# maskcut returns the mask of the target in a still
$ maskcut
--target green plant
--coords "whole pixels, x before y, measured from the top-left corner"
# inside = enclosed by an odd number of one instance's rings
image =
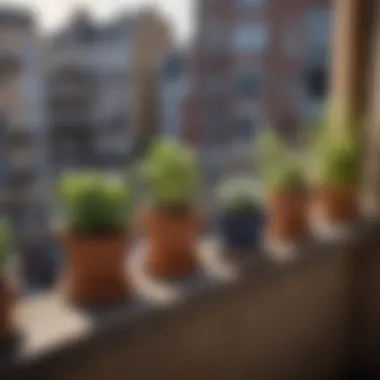
[[[240,176],[230,178],[221,183],[218,189],[218,197],[223,207],[228,210],[234,210],[238,211],[241,210],[250,209],[254,207],[262,202],[262,196],[260,187],[258,182],[251,178],[247,177]]]
[[[171,141],[158,141],[149,151],[143,165],[143,174],[148,183],[150,194],[153,200],[160,205],[169,206],[186,205],[192,202],[196,194],[199,183],[199,170],[194,153],[191,150]]]
[[[305,161],[303,156],[295,152],[291,152],[274,132],[265,132],[261,139],[261,145],[260,143],[261,153],[262,173],[265,186],[272,191],[277,192],[304,188],[306,184],[306,180],[304,163]]]
[[[92,172],[79,172],[74,174],[69,174],[62,177],[59,183],[59,191],[64,210],[66,226],[71,231],[80,234],[89,235],[110,233],[124,229],[131,215],[131,192],[127,184],[120,178],[111,178],[100,173]]]
[[[354,130],[354,122],[345,114],[339,116],[337,113],[330,113],[319,122],[316,127],[317,132],[314,138],[314,145],[312,151],[313,180],[318,183],[326,184],[333,186],[349,185],[357,182],[359,177],[360,159],[358,145],[358,141],[355,137]]]
[[[11,229],[10,224],[7,220],[1,220],[0,223],[0,268],[3,269],[6,263],[7,258],[10,253],[11,253],[12,245]]]

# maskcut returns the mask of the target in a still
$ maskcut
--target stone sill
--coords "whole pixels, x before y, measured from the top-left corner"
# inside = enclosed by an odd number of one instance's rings
[[[19,347],[16,355],[6,360],[0,367],[0,379],[44,378],[66,366],[80,365],[82,360],[88,360],[89,356],[107,350],[107,346],[116,345],[122,341],[135,342],[154,331],[168,325],[181,318],[190,318],[195,311],[226,296],[237,294],[248,287],[259,287],[277,280],[284,276],[289,276],[295,271],[312,266],[334,255],[346,255],[374,237],[376,228],[372,225],[364,224],[357,227],[355,236],[350,242],[322,244],[312,241],[302,248],[293,261],[282,264],[274,262],[262,251],[241,258],[235,262],[222,257],[217,253],[213,242],[206,242],[201,253],[204,270],[194,277],[180,284],[166,284],[149,282],[146,278],[133,278],[137,285],[137,292],[127,304],[101,313],[93,313],[76,309],[66,303],[61,293],[57,291],[20,300],[16,311],[16,315],[22,334]],[[136,269],[137,262],[131,262],[130,269]]]

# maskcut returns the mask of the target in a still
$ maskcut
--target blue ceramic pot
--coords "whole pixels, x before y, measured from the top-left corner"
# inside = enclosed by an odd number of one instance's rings
[[[245,251],[257,247],[261,239],[262,232],[265,221],[264,211],[256,207],[251,209],[233,210],[224,211],[220,217],[219,224],[222,242],[225,248],[225,249],[233,251]]]

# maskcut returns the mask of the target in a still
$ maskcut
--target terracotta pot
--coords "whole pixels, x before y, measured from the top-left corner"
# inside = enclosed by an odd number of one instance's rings
[[[358,191],[355,186],[331,187],[326,186],[317,191],[315,202],[321,216],[326,220],[332,223],[348,223],[356,221],[359,217],[359,202]]]
[[[149,239],[146,266],[148,272],[154,276],[172,278],[185,276],[193,272],[197,267],[196,251],[197,239],[201,226],[201,217],[199,212],[195,210],[189,209],[178,211],[169,210],[164,208],[151,208],[143,214],[143,224]]]
[[[100,307],[110,305],[124,300],[128,293],[128,285],[126,279],[126,269],[125,256],[127,245],[127,234],[123,232],[113,234],[101,236],[82,236],[69,233],[62,236],[63,245],[64,245],[67,257],[67,266],[64,278],[67,295],[72,302],[85,306]]]
[[[271,195],[269,199],[269,210],[268,217],[269,221],[268,226],[268,233],[269,237],[277,241],[291,242],[300,241],[306,238],[309,232],[308,217],[307,218],[308,199],[306,191],[290,191]]]
[[[7,341],[11,338],[14,333],[13,305],[14,301],[15,295],[13,290],[5,279],[0,279],[0,341]]]

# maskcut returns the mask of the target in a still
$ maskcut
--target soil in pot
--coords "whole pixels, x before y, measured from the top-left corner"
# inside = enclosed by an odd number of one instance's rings
[[[290,191],[276,194],[272,194],[269,200],[268,220],[269,219],[267,236],[275,241],[288,243],[299,242],[305,239],[309,235],[308,212],[308,199],[306,191]]]
[[[232,210],[226,211],[221,215],[219,220],[221,236],[224,248],[229,251],[238,252],[245,252],[258,246],[261,239],[261,236],[264,223],[264,214],[263,210],[251,208],[252,209]]]
[[[67,266],[64,280],[67,294],[70,300],[76,304],[87,307],[101,307],[110,306],[125,300],[129,292],[129,288],[126,277],[126,264],[125,257],[127,246],[127,232],[121,232],[119,233],[95,236],[82,236],[69,233],[65,234],[62,238],[67,258]]]
[[[320,189],[317,194],[315,202],[319,213],[326,221],[335,224],[342,224],[351,223],[357,221],[360,215],[359,208],[359,197],[357,188],[353,186],[344,186],[340,187],[325,187]]]
[[[176,278],[189,275],[197,269],[198,265],[196,254],[197,246],[197,240],[201,225],[201,215],[199,211],[190,208],[176,209],[171,209],[163,207],[152,207],[143,214],[143,224],[148,237],[148,250],[145,264],[147,272],[154,276],[168,278]]]

